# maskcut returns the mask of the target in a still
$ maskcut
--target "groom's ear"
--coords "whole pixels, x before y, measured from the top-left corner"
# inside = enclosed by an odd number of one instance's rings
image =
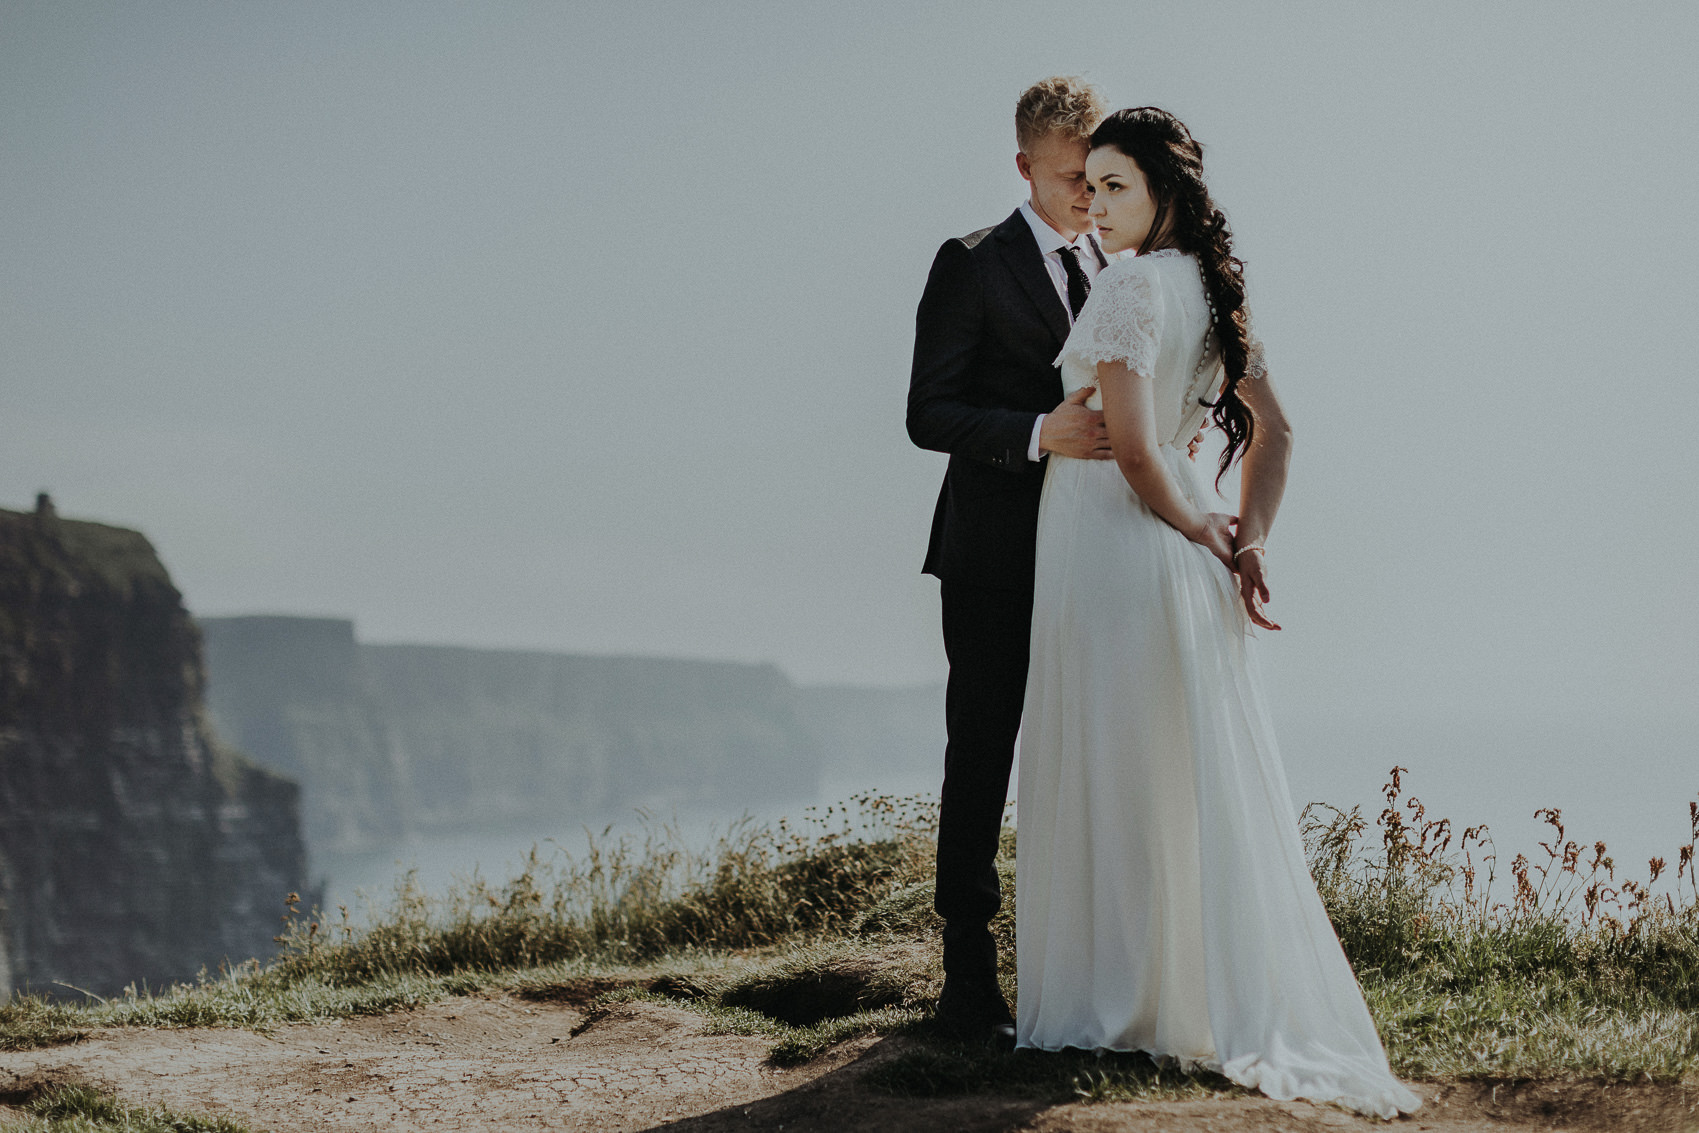
[[[1027,156],[1023,151],[1017,151],[1015,158],[1017,169],[1022,177],[1029,182],[1033,181],[1033,176],[1031,166]]]

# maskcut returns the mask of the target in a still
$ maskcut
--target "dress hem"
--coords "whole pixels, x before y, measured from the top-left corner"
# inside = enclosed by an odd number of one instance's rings
[[[1050,1046],[1029,1041],[1019,1041],[1015,1050],[1035,1050],[1054,1054],[1067,1050],[1088,1050],[1092,1053],[1143,1054],[1158,1063],[1172,1062],[1188,1073],[1201,1070],[1217,1074],[1242,1087],[1253,1090],[1275,1101],[1301,1100],[1315,1104],[1336,1105],[1361,1115],[1389,1121],[1415,1111],[1423,1105],[1421,1099],[1394,1078],[1395,1087],[1370,1096],[1343,1092],[1329,1093],[1325,1086],[1311,1090],[1301,1085],[1290,1091],[1270,1092],[1264,1085],[1265,1078],[1289,1076],[1255,1059],[1238,1070],[1230,1071],[1219,1060],[1192,1058],[1159,1052],[1143,1047],[1096,1046],[1089,1048],[1068,1044]]]

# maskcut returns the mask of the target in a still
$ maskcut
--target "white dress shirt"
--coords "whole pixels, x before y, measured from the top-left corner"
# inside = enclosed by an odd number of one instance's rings
[[[1020,211],[1030,227],[1043,257],[1044,262],[1071,326],[1073,322],[1073,314],[1068,299],[1067,275],[1060,249],[1071,246],[1078,250],[1080,266],[1089,280],[1094,279],[1102,265],[1102,254],[1093,236],[1084,233],[1070,241],[1040,217],[1028,201],[1021,202]],[[1035,422],[1027,451],[1028,461],[1037,462],[1041,457],[1039,437],[1046,414],[1040,414]]]

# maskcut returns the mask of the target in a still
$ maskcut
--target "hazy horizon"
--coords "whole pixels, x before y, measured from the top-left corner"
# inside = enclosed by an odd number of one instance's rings
[[[1686,324],[1699,299],[1691,121],[1699,9],[1526,3],[1385,9],[1228,3],[1128,10],[1026,5],[717,6],[55,4],[0,0],[0,242],[9,266],[0,296],[0,506],[26,509],[47,489],[63,515],[138,528],[155,543],[193,613],[349,616],[363,641],[772,662],[801,685],[918,685],[944,679],[935,582],[918,574],[944,457],[914,449],[902,429],[914,306],[939,242],[1004,218],[1024,194],[1013,167],[1012,104],[1024,85],[1049,73],[1084,73],[1114,105],[1163,104],[1192,126],[1246,262],[1257,326],[1296,425],[1297,462],[1270,550],[1277,634],[1264,637],[1264,660],[1281,722],[1330,721],[1340,737],[1397,731],[1400,721],[1550,721],[1543,749],[1479,743],[1476,765],[1541,788],[1540,806],[1607,789],[1612,737],[1657,733],[1677,746],[1639,768],[1658,796],[1692,796],[1699,605],[1675,587],[1699,552],[1692,442],[1677,432],[1699,408]]]

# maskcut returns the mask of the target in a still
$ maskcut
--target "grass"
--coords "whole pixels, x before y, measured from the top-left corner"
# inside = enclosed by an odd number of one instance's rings
[[[357,931],[343,908],[340,924],[328,930],[318,916],[300,917],[292,905],[280,955],[265,974],[283,980],[312,976],[351,986],[388,973],[446,974],[524,968],[577,959],[630,963],[689,953],[757,948],[841,932],[894,887],[919,880],[929,870],[931,817],[918,801],[862,796],[846,806],[806,815],[800,828],[739,823],[707,854],[691,853],[672,828],[649,829],[639,841],[592,839],[584,858],[543,857],[535,848],[518,876],[497,887],[476,879],[439,901],[425,896],[405,877],[387,914],[375,924]]]
[[[64,1041],[99,1025],[276,1025],[401,1009],[452,995],[499,991],[536,999],[566,999],[596,1015],[635,1000],[665,1000],[701,1013],[710,1032],[766,1035],[776,1064],[800,1064],[857,1035],[905,1036],[868,1071],[871,1084],[897,1094],[1003,1093],[1062,1099],[1176,1097],[1235,1090],[1221,1078],[1158,1065],[1141,1056],[999,1053],[954,1042],[937,1030],[930,1015],[941,982],[937,919],[930,909],[934,814],[925,802],[865,796],[774,828],[740,824],[707,853],[690,853],[672,829],[651,829],[638,839],[594,838],[582,858],[532,856],[518,876],[495,886],[476,878],[438,900],[404,878],[386,909],[367,928],[290,908],[276,958],[172,988],[83,1003],[20,995],[0,1009],[0,1050]],[[1602,843],[1584,845],[1568,837],[1559,811],[1544,812],[1551,838],[1501,871],[1489,832],[1479,826],[1457,833],[1403,793],[1403,768],[1393,769],[1378,818],[1315,804],[1301,820],[1312,873],[1383,1035],[1395,1072],[1432,1081],[1562,1077],[1677,1082],[1699,1071],[1699,803],[1690,807],[1694,840],[1676,852],[1674,870],[1654,859],[1643,881],[1620,875]],[[995,922],[1007,990],[1013,1000],[1013,901]],[[998,863],[1006,893],[1012,892],[1015,835],[1010,828]]]
[[[20,1050],[77,1040],[94,1028],[120,1026],[192,1027],[197,1026],[237,1026],[264,1030],[291,1022],[313,1022],[348,1016],[381,1014],[426,1004],[450,995],[471,993],[492,985],[493,973],[438,976],[404,972],[384,973],[356,986],[332,983],[315,974],[286,980],[257,965],[246,965],[218,977],[205,977],[195,985],[178,985],[155,992],[136,992],[104,1001],[78,1002],[33,995],[16,995],[0,1009],[0,1050]]]
[[[1650,860],[1645,881],[1619,874],[1604,842],[1585,844],[1568,837],[1558,809],[1539,811],[1550,832],[1535,854],[1513,857],[1505,889],[1490,831],[1478,826],[1455,834],[1449,821],[1429,819],[1419,799],[1403,796],[1402,768],[1392,769],[1372,842],[1362,814],[1313,805],[1305,811],[1304,830],[1312,873],[1377,1020],[1394,1069],[1407,1077],[1447,1079],[1577,1074],[1624,1080],[1677,1081],[1699,1068],[1699,885],[1693,853],[1699,842],[1699,803],[1689,804],[1691,841],[1678,849],[1673,877],[1662,858]]]
[[[211,1119],[182,1116],[162,1108],[130,1107],[107,1093],[78,1085],[61,1085],[52,1087],[25,1101],[19,1108],[24,1121],[7,1127],[17,1133],[250,1133],[247,1126],[225,1119]]]

